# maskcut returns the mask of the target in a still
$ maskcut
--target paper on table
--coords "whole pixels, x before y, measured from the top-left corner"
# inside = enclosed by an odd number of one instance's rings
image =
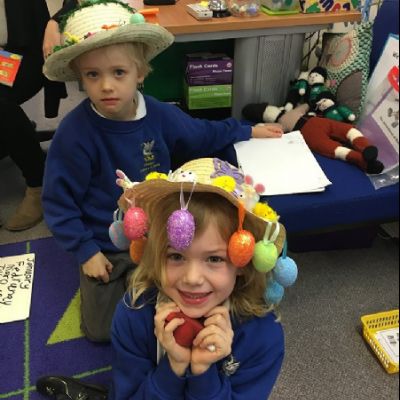
[[[0,323],[4,323],[9,322],[23,320],[29,317],[30,309],[35,259],[35,253],[26,254],[8,257],[0,257]]]
[[[264,185],[266,190],[262,195],[275,195],[312,192],[325,190],[325,187],[331,184],[319,165],[314,156],[305,142],[303,137],[299,131],[284,134],[280,139],[253,139],[235,144],[238,161],[245,174],[251,176],[254,183],[260,183]]]

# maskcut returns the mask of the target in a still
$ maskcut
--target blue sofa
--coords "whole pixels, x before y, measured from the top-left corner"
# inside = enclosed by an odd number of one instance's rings
[[[380,224],[399,220],[399,183],[376,190],[365,173],[356,167],[339,160],[335,160],[314,154],[321,167],[332,184],[323,192],[262,197],[282,216],[280,220],[286,227],[288,234],[289,249],[295,251],[321,250],[343,248],[365,247],[370,245]]]

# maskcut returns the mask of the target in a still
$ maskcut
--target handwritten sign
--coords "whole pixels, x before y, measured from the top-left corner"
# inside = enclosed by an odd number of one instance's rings
[[[8,257],[0,257],[0,323],[4,323],[9,322],[23,320],[29,317],[34,272],[35,254],[26,254]]]

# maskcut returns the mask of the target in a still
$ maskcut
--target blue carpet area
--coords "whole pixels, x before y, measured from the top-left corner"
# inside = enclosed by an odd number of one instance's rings
[[[74,298],[78,298],[77,293],[79,286],[79,274],[78,267],[71,256],[58,247],[53,238],[48,238],[0,246],[0,257],[4,257],[28,253],[36,253],[34,276],[30,316],[28,320],[0,324],[0,399],[25,400],[43,399],[35,390],[35,382],[42,375],[63,375],[81,378],[88,382],[106,385],[110,382],[111,348],[109,344],[96,344],[91,342],[79,335],[69,335],[70,331],[79,332],[79,326],[66,326],[63,317],[69,308]],[[64,325],[60,328],[56,339],[52,335],[59,325]],[[49,343],[50,336],[54,338]]]

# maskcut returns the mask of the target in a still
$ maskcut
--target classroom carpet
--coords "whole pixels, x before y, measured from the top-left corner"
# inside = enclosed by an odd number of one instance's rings
[[[5,245],[0,245],[0,257],[5,257],[29,253],[35,253],[35,262],[30,314],[29,318],[25,320],[0,324],[0,399],[21,400],[37,400],[46,398],[35,392],[35,383],[38,378],[45,375],[57,375],[72,376],[95,384],[109,385],[111,373],[111,348],[109,344],[92,343],[83,336],[79,326],[80,312],[79,279],[78,266],[70,255],[58,247],[53,237],[35,240]]]

